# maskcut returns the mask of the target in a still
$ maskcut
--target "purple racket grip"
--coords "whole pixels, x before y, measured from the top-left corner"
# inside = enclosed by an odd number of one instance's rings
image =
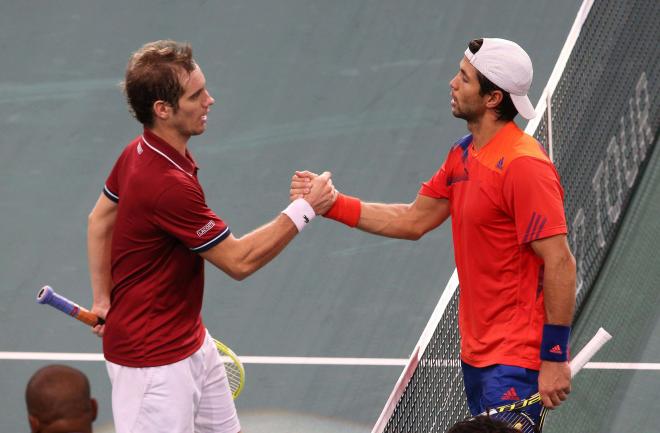
[[[36,302],[42,304],[47,304],[71,316],[75,317],[79,310],[79,306],[66,298],[54,292],[52,288],[46,285],[39,292],[36,299]]]

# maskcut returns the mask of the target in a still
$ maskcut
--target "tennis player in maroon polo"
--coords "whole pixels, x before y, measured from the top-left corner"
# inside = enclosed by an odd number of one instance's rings
[[[208,207],[197,175],[198,167],[187,146],[190,137],[204,133],[209,111],[214,102],[206,87],[205,77],[193,58],[191,46],[171,41],[156,41],[145,45],[132,55],[127,67],[124,88],[131,111],[145,129],[122,152],[106,181],[103,191],[89,217],[88,232],[88,258],[94,298],[92,311],[106,319],[105,325],[95,327],[94,332],[103,337],[103,348],[112,385],[113,416],[117,433],[181,432],[207,432],[236,433],[240,428],[222,362],[201,320],[205,259],[240,281],[273,259],[315,215],[325,213],[337,196],[327,173],[319,177],[313,194],[290,204],[277,218],[239,239],[233,236],[227,224]]]

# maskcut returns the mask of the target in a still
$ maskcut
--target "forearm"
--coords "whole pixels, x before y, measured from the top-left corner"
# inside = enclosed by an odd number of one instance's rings
[[[544,407],[551,409],[559,405],[566,399],[570,389],[571,377],[568,363],[570,327],[574,315],[576,272],[575,259],[571,253],[565,235],[558,235],[533,241],[531,247],[544,263],[543,283],[544,305],[546,315],[540,350],[541,365],[539,373],[538,384]]]
[[[575,260],[570,253],[564,256],[559,257],[551,261],[546,261],[544,267],[544,280],[543,285],[546,320],[547,324],[565,325],[569,327],[572,323],[575,305],[576,275],[576,269]]]
[[[573,318],[575,302],[575,289],[576,275],[575,261],[572,255],[570,253],[555,260],[545,260],[544,271],[544,299],[546,314],[546,323],[544,327],[541,345],[541,365],[538,380],[538,386],[544,407],[551,409],[560,405],[570,391],[571,381],[571,375],[568,360],[569,353],[568,340],[570,333],[570,328]]]
[[[247,234],[237,240],[238,252],[233,269],[227,270],[230,275],[235,278],[240,280],[252,274],[268,263],[273,259],[291,242],[298,232],[296,227],[286,215],[280,214],[277,218]]]
[[[96,220],[90,216],[88,227],[87,239],[88,253],[88,264],[93,295],[93,307],[104,309],[108,308],[110,304],[110,293],[112,288],[111,265],[111,243],[113,230],[113,226]]]
[[[343,223],[351,227],[356,227],[366,232],[387,237],[414,240],[421,238],[424,234],[442,224],[450,215],[450,206],[448,200],[431,198],[418,194],[414,202],[410,204],[399,204],[365,203],[356,198],[340,194],[335,203],[325,216]]]
[[[412,204],[395,204],[367,203],[363,202],[361,206],[361,213],[357,228],[366,232],[382,236],[394,238],[414,240],[419,239],[424,233],[419,227],[416,220],[413,216],[412,208]]]

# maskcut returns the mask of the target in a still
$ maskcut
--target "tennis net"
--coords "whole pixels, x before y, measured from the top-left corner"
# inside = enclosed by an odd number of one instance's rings
[[[614,240],[626,208],[658,136],[659,117],[660,35],[660,3],[656,0],[584,0],[548,83],[536,108],[537,117],[527,125],[526,132],[535,136],[546,149],[557,166],[565,189],[565,207],[571,248],[576,258],[578,273],[578,313],[590,291]],[[444,432],[457,421],[468,416],[459,361],[458,308],[459,285],[455,271],[444,291],[436,308],[371,433],[405,433]]]

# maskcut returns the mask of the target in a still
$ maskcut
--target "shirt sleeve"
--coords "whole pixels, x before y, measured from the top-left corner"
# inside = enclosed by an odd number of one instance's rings
[[[103,192],[107,198],[118,204],[120,192],[119,184],[120,172],[124,163],[126,159],[127,149],[125,149],[117,160],[110,173],[104,185]]]
[[[504,178],[503,189],[504,204],[508,212],[514,218],[519,245],[559,234],[567,234],[567,229],[563,201],[563,189],[560,184],[559,177],[551,162],[532,157],[520,157],[510,163]]]
[[[423,183],[418,193],[421,195],[439,199],[450,199],[451,195],[451,187],[454,183],[464,181],[468,179],[465,163],[467,156],[467,149],[472,140],[472,135],[466,135],[456,142],[450,150],[444,162],[440,168],[430,179]]]
[[[447,174],[446,169],[447,161],[445,161],[438,171],[429,179],[425,182],[423,182],[418,194],[434,198],[442,198],[449,199],[449,186],[447,180]]]
[[[156,201],[154,212],[154,217],[157,225],[165,231],[178,239],[193,252],[203,252],[220,243],[230,235],[229,227],[207,205],[201,189],[191,183],[179,182],[167,188]]]

